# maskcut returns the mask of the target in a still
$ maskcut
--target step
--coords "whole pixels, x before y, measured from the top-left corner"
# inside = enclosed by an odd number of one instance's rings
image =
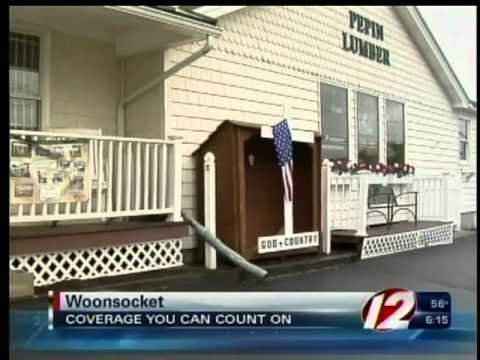
[[[308,269],[316,269],[334,265],[340,263],[353,261],[357,257],[357,253],[353,251],[334,251],[328,255],[306,255],[288,258],[288,260],[264,265],[264,269],[268,271],[270,276],[284,273],[304,271]],[[262,266],[260,263],[256,265]]]
[[[9,271],[9,284],[10,290],[9,295],[10,299],[17,299],[34,296],[34,288],[33,283],[34,279],[33,274],[23,271]]]

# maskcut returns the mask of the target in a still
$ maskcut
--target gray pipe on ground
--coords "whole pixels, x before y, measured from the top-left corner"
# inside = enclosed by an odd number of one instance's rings
[[[206,241],[212,246],[220,253],[236,265],[260,279],[265,279],[269,273],[267,271],[249,262],[236,252],[225,245],[221,240],[217,238],[206,228],[201,225],[186,213],[182,211],[182,216],[187,223],[193,227],[195,231],[200,237]]]

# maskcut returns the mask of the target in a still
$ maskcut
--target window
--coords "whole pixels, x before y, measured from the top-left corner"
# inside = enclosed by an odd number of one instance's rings
[[[460,160],[464,161],[468,161],[468,143],[469,139],[468,126],[468,121],[463,119],[459,119],[458,123],[459,127],[459,154]]]
[[[367,95],[362,93],[358,93],[357,100],[358,139],[358,162],[375,163],[379,161],[379,132],[378,109],[378,98],[373,96]]]
[[[348,132],[347,99],[347,90],[336,86],[321,84],[321,118],[322,134],[324,138],[322,141],[322,157],[332,160],[348,160]]]
[[[29,35],[16,32],[9,32],[9,93],[10,127],[16,129],[38,129],[39,127],[41,109],[40,72],[40,37]]]
[[[387,164],[392,165],[396,163],[403,164],[405,161],[405,143],[404,120],[404,105],[398,102],[387,100],[386,105],[387,149]]]

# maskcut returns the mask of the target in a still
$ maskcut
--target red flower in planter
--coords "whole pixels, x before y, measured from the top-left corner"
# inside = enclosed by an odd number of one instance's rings
[[[362,163],[354,163],[346,159],[344,160],[337,160],[333,163],[332,167],[332,171],[338,172],[340,175],[344,173],[356,174],[360,170],[369,170],[376,174],[383,174],[384,176],[388,174],[395,174],[399,177],[415,173],[415,169],[412,165],[395,163],[392,165],[388,165],[380,162],[376,163],[360,162]]]

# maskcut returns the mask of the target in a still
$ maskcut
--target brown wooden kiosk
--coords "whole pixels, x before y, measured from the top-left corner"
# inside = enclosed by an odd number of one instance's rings
[[[203,160],[206,153],[211,152],[215,155],[216,175],[216,235],[227,245],[249,260],[320,251],[320,238],[317,245],[262,254],[258,252],[258,237],[277,235],[284,232],[283,188],[281,173],[276,156],[272,138],[262,137],[261,126],[225,120],[194,153],[197,161],[198,217],[200,222],[204,224],[204,179]],[[294,141],[294,169],[293,234],[305,232],[320,231],[320,195],[321,153],[320,138],[312,135],[311,143]]]

